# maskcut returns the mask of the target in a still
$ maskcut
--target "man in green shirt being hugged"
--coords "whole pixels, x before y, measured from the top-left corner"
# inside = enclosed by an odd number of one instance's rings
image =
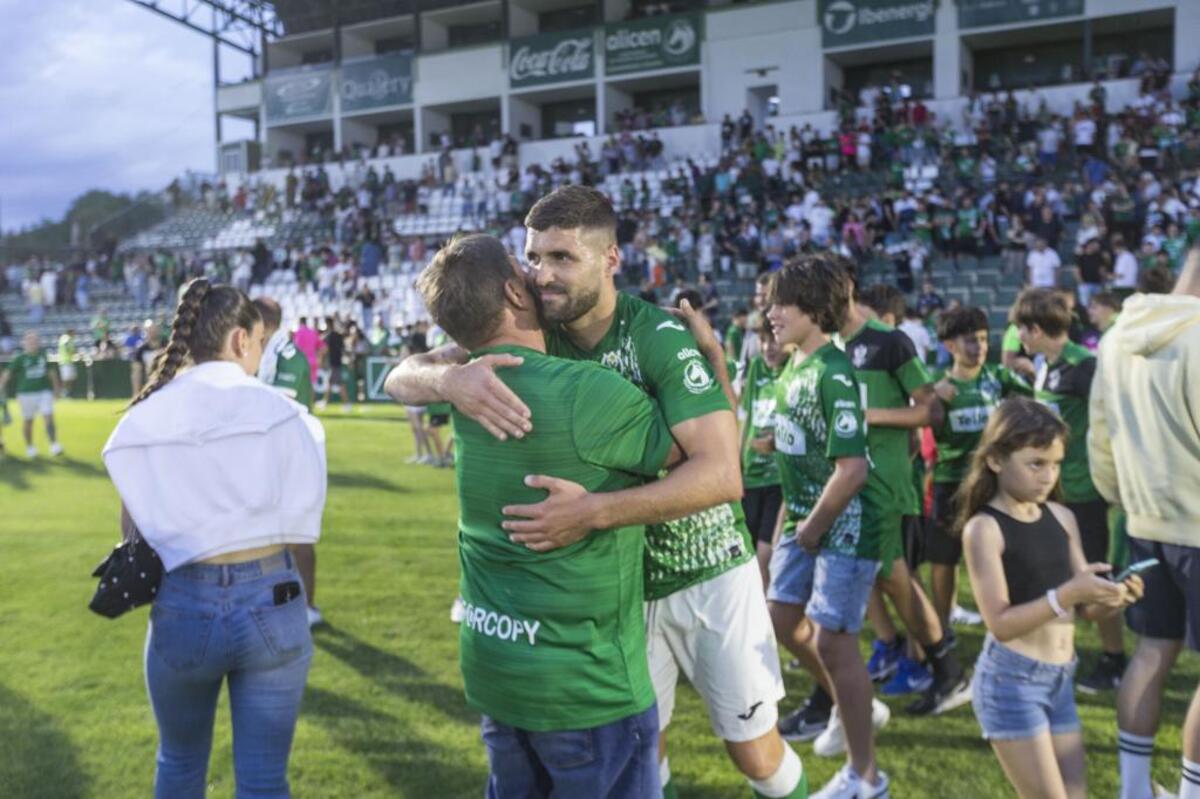
[[[526,475],[541,473],[575,482],[596,493],[639,485],[681,457],[667,424],[651,399],[615,372],[593,363],[549,357],[539,317],[539,306],[518,265],[495,238],[475,234],[453,240],[437,254],[417,284],[434,321],[475,358],[497,353],[519,356],[521,364],[496,373],[510,389],[525,398],[537,427],[521,438],[498,440],[475,420],[454,409],[457,484],[460,506],[459,550],[464,618],[460,628],[460,660],[468,703],[483,713],[482,728],[490,766],[488,797],[661,797],[657,759],[658,714],[647,662],[643,599],[644,528],[640,525],[605,531],[553,552],[538,552],[512,541],[502,526],[506,504],[541,500],[543,492],[526,484]]]
[[[39,415],[43,417],[52,456],[62,455],[63,447],[57,442],[55,421],[53,414],[54,399],[59,393],[60,387],[58,376],[50,370],[46,354],[42,350],[38,334],[31,330],[23,337],[23,352],[17,355],[5,373],[0,376],[0,392],[12,385],[11,392],[16,395],[23,417],[23,432],[28,458],[37,458],[38,452],[33,443],[33,429],[35,416]]]

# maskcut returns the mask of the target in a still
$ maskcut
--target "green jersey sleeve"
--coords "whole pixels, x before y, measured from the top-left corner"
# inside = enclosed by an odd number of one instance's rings
[[[709,363],[699,351],[695,339],[680,323],[670,320],[659,324],[649,335],[653,337],[648,346],[639,346],[638,350],[643,376],[670,426],[717,411],[730,410],[727,398]]]
[[[1019,396],[1034,397],[1034,390],[1032,386],[1019,375],[1004,367],[998,367],[997,372],[1001,384],[1002,392],[1005,397],[1017,395]]]
[[[934,382],[927,368],[921,361],[911,340],[905,335],[892,336],[893,345],[896,349],[893,362],[897,364],[892,372],[906,393],[910,396],[918,389]]]
[[[581,370],[574,397],[572,433],[577,454],[585,461],[601,467],[620,470],[650,477],[656,476],[663,466],[672,445],[670,430],[655,404],[639,389],[616,373],[600,368]]]
[[[821,398],[822,411],[828,427],[826,455],[831,460],[844,457],[864,456],[866,452],[865,425],[858,384],[853,369],[848,365],[828,364],[823,372],[818,385]]]

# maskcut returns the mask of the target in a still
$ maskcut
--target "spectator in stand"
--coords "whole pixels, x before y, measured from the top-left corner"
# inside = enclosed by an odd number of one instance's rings
[[[1073,270],[1077,285],[1079,304],[1084,307],[1089,307],[1092,297],[1103,289],[1109,278],[1109,271],[1105,253],[1101,249],[1101,242],[1098,237],[1088,238],[1077,252],[1076,264]]]
[[[1061,260],[1057,252],[1049,247],[1046,238],[1038,236],[1033,250],[1028,253],[1026,265],[1028,269],[1027,278],[1027,284],[1036,288],[1057,288],[1059,279],[1058,272],[1061,267]]]
[[[1112,275],[1112,290],[1119,297],[1123,299],[1133,293],[1136,289],[1139,270],[1138,261],[1132,252],[1127,247],[1124,236],[1120,234],[1114,234],[1112,238],[1112,248],[1114,255]]]

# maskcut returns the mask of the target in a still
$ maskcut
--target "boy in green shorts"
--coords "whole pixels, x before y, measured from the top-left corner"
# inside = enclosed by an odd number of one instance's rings
[[[962,555],[962,538],[952,532],[956,515],[955,496],[969,468],[972,454],[978,443],[991,412],[1006,397],[1016,395],[1032,396],[1033,390],[1025,381],[1005,367],[987,363],[989,342],[988,316],[981,308],[953,308],[941,314],[937,337],[952,355],[953,363],[950,368],[935,375],[935,390],[945,409],[943,423],[933,428],[938,455],[933,474],[933,503],[924,545],[924,557],[930,564],[930,582],[933,603],[944,628],[948,628],[957,593],[957,574]]]
[[[1096,357],[1083,346],[1070,340],[1068,334],[1072,318],[1069,306],[1060,292],[1046,289],[1027,289],[1019,295],[1011,313],[1011,321],[1017,325],[1022,345],[1032,354],[1045,357],[1033,383],[1036,399],[1054,409],[1069,426],[1070,431],[1061,472],[1061,481],[1064,504],[1074,513],[1078,524],[1087,563],[1107,563],[1109,544],[1108,506],[1092,482],[1087,449],[1089,397],[1096,366]],[[1091,694],[1117,689],[1127,664],[1123,644],[1123,618],[1119,615],[1097,622],[1103,651],[1092,672],[1076,680],[1079,690]]]
[[[849,761],[817,796],[854,796],[866,799],[887,795],[889,782],[875,760],[871,684],[857,641],[879,564],[880,543],[875,529],[864,523],[864,506],[858,494],[867,481],[868,466],[865,427],[854,369],[846,356],[829,340],[843,323],[850,297],[849,280],[837,262],[829,256],[807,256],[786,264],[771,281],[767,317],[780,344],[797,348],[776,382],[775,448],[784,492],[772,558],[768,599],[777,638],[805,664],[836,702]]]
[[[43,418],[52,456],[63,454],[63,447],[57,442],[55,421],[53,414],[54,400],[60,393],[60,383],[57,375],[49,369],[49,363],[46,355],[41,349],[40,339],[37,332],[30,330],[23,337],[23,351],[16,356],[5,373],[0,374],[0,392],[4,392],[10,384],[21,409],[23,420],[23,432],[27,457],[36,459],[38,452],[33,443],[33,429],[35,417],[40,414]]]

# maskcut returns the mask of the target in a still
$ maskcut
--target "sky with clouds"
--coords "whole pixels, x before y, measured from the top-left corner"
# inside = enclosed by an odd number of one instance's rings
[[[0,0],[0,175],[0,225],[6,232],[61,215],[75,197],[91,188],[125,191],[162,188],[184,170],[215,171],[211,40],[127,0]],[[233,68],[222,77],[235,80],[244,61],[230,50],[221,54]]]

